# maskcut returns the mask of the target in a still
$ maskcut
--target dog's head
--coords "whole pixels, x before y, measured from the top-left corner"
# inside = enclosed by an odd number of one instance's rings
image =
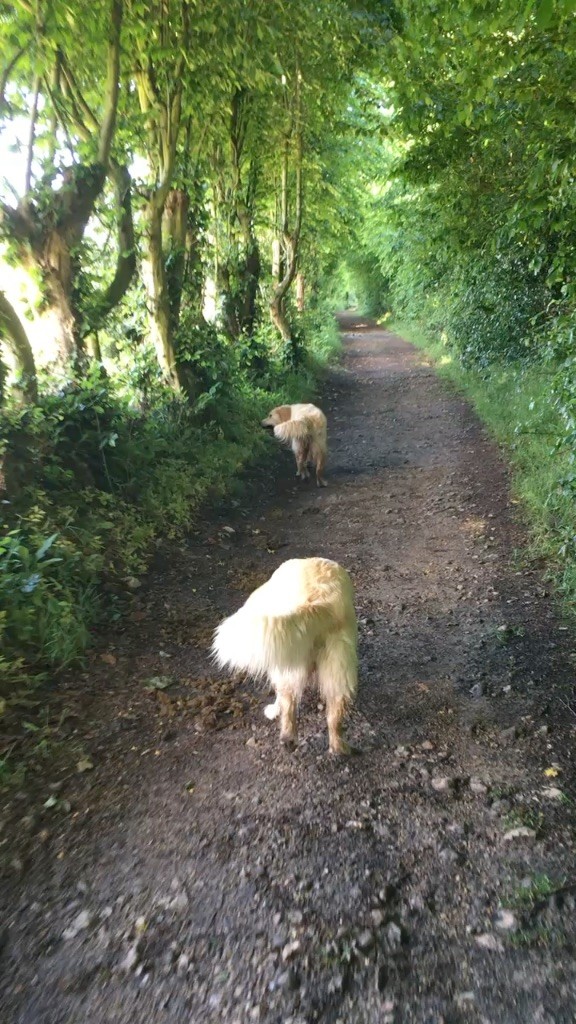
[[[288,405],[273,408],[264,420],[260,421],[263,428],[272,429],[279,424],[287,421],[291,419],[291,407]]]

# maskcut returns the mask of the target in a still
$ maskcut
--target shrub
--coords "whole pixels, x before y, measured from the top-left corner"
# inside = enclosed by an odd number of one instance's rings
[[[147,375],[144,397],[124,372],[112,379],[95,366],[85,377],[68,381],[56,390],[43,389],[37,405],[26,409],[6,408],[0,415],[0,484],[5,518],[0,533],[0,685],[5,694],[17,682],[73,662],[89,643],[91,630],[102,617],[119,614],[118,600],[129,578],[145,570],[156,538],[181,536],[193,523],[203,499],[223,494],[241,468],[264,449],[265,435],[253,427],[272,405],[309,397],[318,360],[289,373],[277,353],[271,351],[264,332],[236,348],[211,329],[191,340],[190,359],[202,389],[193,405],[161,387],[154,375]],[[316,353],[325,356],[332,347],[335,329],[318,315],[305,323],[316,340]]]

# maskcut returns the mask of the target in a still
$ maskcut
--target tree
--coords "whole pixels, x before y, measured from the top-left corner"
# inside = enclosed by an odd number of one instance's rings
[[[4,202],[0,205],[0,234],[9,244],[13,258],[23,266],[39,274],[42,285],[44,314],[50,325],[58,355],[62,362],[74,362],[82,352],[81,311],[76,303],[75,286],[81,262],[80,249],[85,230],[107,176],[115,127],[119,92],[120,42],[123,13],[123,0],[101,0],[90,8],[92,27],[103,17],[106,26],[105,37],[98,31],[90,62],[74,38],[81,20],[87,32],[85,6],[52,0],[47,5],[24,4],[20,38],[28,32],[35,43],[27,63],[17,81],[21,98],[31,95],[24,195],[15,205]],[[33,174],[41,108],[43,122],[49,121],[50,149],[42,164],[42,175]],[[58,126],[64,132],[74,163],[66,165],[56,152]],[[17,49],[9,59],[4,76],[23,62]],[[83,146],[75,147],[69,133],[71,129],[78,132]],[[90,73],[100,71],[103,58],[107,72],[94,81]],[[26,76],[32,77],[31,94],[26,91]],[[90,104],[97,99],[99,111]]]

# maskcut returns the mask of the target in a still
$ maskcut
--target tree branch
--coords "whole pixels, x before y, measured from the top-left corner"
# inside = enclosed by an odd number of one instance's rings
[[[61,97],[57,95],[55,90],[45,79],[45,87],[52,104],[53,109],[59,118],[64,131],[66,133],[69,149],[74,152],[67,126],[67,117]],[[80,116],[78,108],[75,106],[73,97],[69,94],[68,98],[73,106],[72,116],[77,132],[84,141],[88,141],[91,137],[91,133]]]
[[[3,291],[0,291],[0,336],[12,356],[15,369],[19,375],[16,386],[25,402],[34,404],[37,400],[37,387],[35,363],[33,353],[26,333],[18,315]]]
[[[110,172],[114,183],[117,211],[118,243],[118,254],[115,275],[108,288],[95,297],[92,304],[92,311],[89,315],[90,322],[87,326],[87,333],[100,329],[105,319],[121,300],[128,289],[136,271],[136,253],[131,198],[131,179],[127,168],[112,162]]]
[[[99,131],[99,124],[95,115],[84,98],[73,73],[64,55],[60,53],[60,67],[67,83],[70,99],[79,117],[79,110],[83,112],[85,120],[80,119],[82,126],[86,131],[86,123],[90,124],[93,131]]]
[[[5,67],[0,76],[0,112],[6,104],[5,93],[9,77],[12,71],[22,56],[27,52],[28,46],[26,45],[17,51],[14,56]]]
[[[8,238],[20,245],[32,242],[35,234],[35,229],[34,222],[21,207],[14,208],[4,203],[0,203],[0,237]]]
[[[123,0],[111,0],[110,15],[110,28],[104,113],[100,133],[98,151],[98,162],[107,166],[109,159],[116,119],[118,102],[120,70],[120,41],[123,12]]]
[[[29,194],[31,190],[32,180],[32,169],[34,149],[36,127],[38,112],[38,106],[41,78],[37,74],[34,85],[32,108],[31,108],[29,132],[27,151],[27,157],[25,174],[24,193],[25,196]]]

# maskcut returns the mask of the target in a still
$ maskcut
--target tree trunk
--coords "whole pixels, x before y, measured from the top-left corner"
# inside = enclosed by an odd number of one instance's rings
[[[194,383],[192,374],[186,365],[178,362],[175,339],[178,322],[174,315],[170,291],[170,280],[166,265],[166,256],[163,245],[163,219],[164,203],[158,204],[152,199],[147,208],[147,231],[148,248],[147,259],[143,266],[143,275],[148,297],[149,331],[151,341],[154,345],[161,370],[168,384],[177,392],[182,392],[192,399],[194,393]],[[180,224],[180,215],[175,213],[174,227]],[[181,288],[178,298],[178,314],[180,306]],[[175,207],[182,207],[179,199]]]
[[[305,281],[302,272],[298,272],[296,276],[296,293],[297,307],[299,312],[303,312],[305,308]]]
[[[303,132],[301,116],[300,74],[297,70],[295,80],[295,127],[294,131],[295,147],[294,159],[295,169],[295,208],[293,230],[289,230],[288,170],[289,162],[289,137],[286,138],[282,156],[281,179],[281,229],[284,248],[284,258],[281,264],[282,279],[276,284],[270,304],[270,315],[284,342],[291,360],[295,363],[299,358],[297,340],[286,314],[285,305],[286,297],[296,275],[298,252],[302,223],[303,195]]]
[[[33,353],[25,330],[16,312],[4,293],[0,290],[0,337],[9,353],[15,372],[19,375],[14,388],[19,392],[23,403],[32,404],[37,401],[37,387],[35,363]]]
[[[285,300],[296,274],[297,267],[298,245],[300,236],[302,215],[302,160],[301,139],[297,146],[296,187],[296,214],[294,228],[292,234],[286,233],[284,237],[285,271],[282,280],[276,285],[270,304],[270,314],[273,323],[279,331],[283,340],[286,344],[292,360],[296,362],[298,355],[296,348],[296,339],[285,310]]]
[[[177,392],[181,389],[176,368],[176,361],[170,312],[170,302],[162,242],[162,211],[152,201],[147,208],[147,231],[148,249],[146,262],[143,268],[146,288],[148,296],[148,306],[150,338],[154,345],[161,370],[166,380]]]
[[[270,314],[272,322],[279,332],[283,341],[287,347],[292,346],[293,342],[292,328],[286,314],[283,302],[280,298],[274,297],[270,304]]]
[[[272,321],[278,330],[288,349],[291,350],[294,346],[294,338],[292,328],[287,316],[285,308],[285,298],[292,283],[296,272],[296,249],[292,237],[287,235],[285,239],[286,271],[283,279],[275,288],[270,305],[270,313]],[[294,351],[290,355],[295,356]]]
[[[241,331],[249,336],[253,333],[256,320],[256,303],[261,270],[261,262],[258,242],[254,228],[254,210],[258,179],[258,168],[256,162],[252,161],[249,170],[245,201],[237,197],[236,214],[240,229],[243,253],[238,268],[239,283],[238,296],[238,320]]]
[[[194,208],[191,215],[189,215],[186,237],[186,258],[184,275],[186,307],[190,310],[194,323],[205,323],[203,309],[203,298],[205,290],[205,284],[201,254],[201,244],[199,236],[199,231]]]
[[[241,332],[239,323],[237,317],[237,308],[235,299],[232,289],[232,277],[229,264],[221,260],[217,266],[217,286],[221,304],[221,314],[220,312],[221,323],[225,333],[231,341],[237,340],[240,336]]]
[[[260,252],[255,237],[246,253],[244,268],[244,289],[243,304],[240,319],[243,332],[249,336],[253,333],[256,324],[257,312],[257,299],[261,268]]]
[[[87,349],[92,359],[96,362],[102,364],[102,355],[99,337],[98,333],[95,331],[88,336],[87,343]],[[102,371],[105,369],[101,366]]]
[[[49,234],[44,245],[34,261],[40,270],[42,276],[43,290],[42,304],[40,313],[41,319],[47,330],[45,334],[53,340],[55,360],[64,366],[73,364],[81,354],[79,318],[73,304],[72,293],[75,267],[67,240],[58,232],[54,231]]]
[[[178,327],[179,322],[186,265],[186,244],[188,220],[188,215],[190,203],[188,194],[180,189],[172,189],[169,193],[164,207],[162,223],[162,241],[171,315],[174,330]]]
[[[281,255],[280,242],[279,238],[274,238],[272,242],[272,275],[273,279],[277,284],[281,279],[281,275],[280,271],[281,263]]]

